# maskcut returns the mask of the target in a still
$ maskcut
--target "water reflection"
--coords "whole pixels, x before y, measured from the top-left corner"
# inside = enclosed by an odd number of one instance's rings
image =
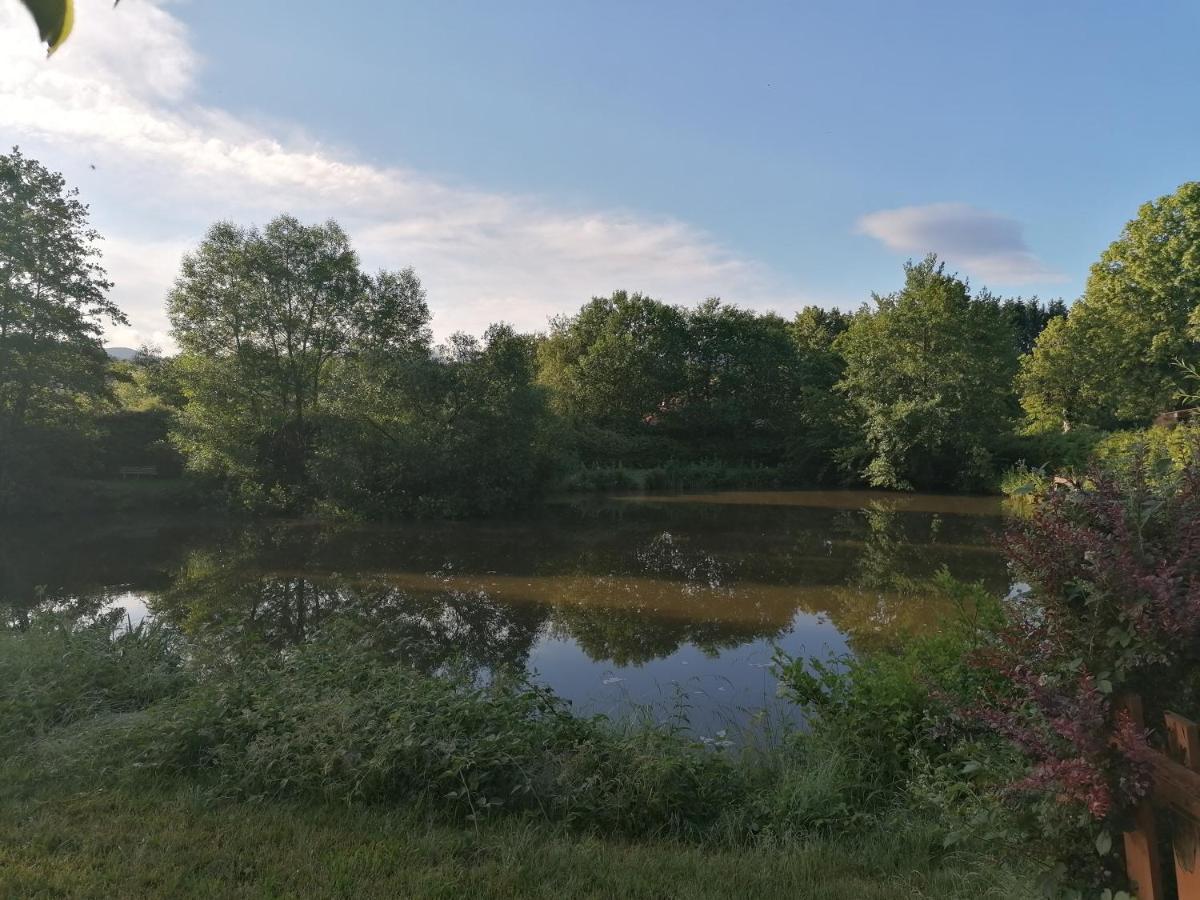
[[[723,709],[762,706],[775,693],[767,666],[775,644],[794,654],[869,648],[936,625],[947,612],[914,585],[940,567],[1004,590],[1005,568],[990,539],[999,522],[997,505],[977,498],[887,497],[851,492],[764,492],[607,499],[555,504],[523,520],[377,527],[328,526],[309,523],[97,522],[43,532],[0,532],[0,591],[19,623],[34,602],[94,610],[118,604],[159,617],[223,653],[234,655],[303,641],[332,621],[353,629],[380,649],[434,672],[452,662],[484,673],[511,666],[527,669],[585,709],[612,712],[628,701],[670,701],[679,688],[700,718]]]

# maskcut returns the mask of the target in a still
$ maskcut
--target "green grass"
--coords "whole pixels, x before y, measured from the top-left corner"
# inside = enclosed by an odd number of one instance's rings
[[[945,898],[1026,897],[1028,888],[976,860],[948,858],[937,867],[901,839],[877,833],[857,842],[814,842],[777,848],[723,848],[667,841],[622,842],[572,833],[524,818],[491,822],[477,828],[444,825],[409,812],[327,804],[251,803],[216,800],[197,787],[166,785],[76,788],[10,777],[0,789],[0,897],[53,897],[358,897],[779,897],[842,900],[907,897]]]
[[[470,677],[432,676],[390,660],[356,634],[335,629],[285,653],[227,659],[161,625],[114,631],[116,613],[83,623],[52,612],[20,619],[0,632],[0,897],[543,896],[551,897],[774,896],[826,898],[1031,896],[1029,885],[984,846],[948,853],[942,813],[904,804],[902,792],[878,781],[879,755],[844,743],[796,735],[759,750],[716,749],[672,729],[573,716],[552,694],[517,680],[480,684]]]

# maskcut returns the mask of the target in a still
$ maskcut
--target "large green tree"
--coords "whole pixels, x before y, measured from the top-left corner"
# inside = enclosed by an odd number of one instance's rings
[[[850,327],[854,316],[836,309],[807,306],[797,313],[789,327],[801,362],[798,423],[790,437],[786,458],[791,469],[808,480],[829,481],[839,476],[838,453],[856,442],[855,433],[844,395],[834,389],[844,373],[845,361],[835,346],[838,337]]]
[[[871,485],[906,489],[945,486],[976,488],[990,472],[990,449],[997,436],[1009,430],[1016,405],[1011,383],[1018,363],[1013,329],[998,300],[986,294],[973,297],[966,283],[950,273],[931,255],[921,262],[905,265],[905,286],[894,294],[874,297],[874,307],[861,310],[834,345],[844,358],[845,370],[837,387],[848,399],[862,442],[862,475]]]
[[[19,475],[27,483],[40,462],[60,468],[66,463],[53,453],[64,445],[56,436],[78,430],[82,414],[108,394],[110,372],[101,341],[103,322],[125,323],[124,315],[106,295],[111,286],[99,261],[98,234],[89,226],[87,209],[75,191],[67,188],[63,177],[15,150],[0,157],[0,498],[9,492]]]
[[[684,390],[664,423],[701,453],[737,460],[776,462],[783,442],[795,426],[803,372],[803,358],[785,320],[774,314],[760,314],[711,299],[686,312],[686,341],[684,357]]]
[[[432,353],[388,353],[361,357],[339,368],[333,380],[336,426],[327,427],[318,456],[317,476],[329,500],[339,506],[377,516],[422,514],[457,515],[494,512],[526,503],[539,495],[547,477],[545,443],[546,407],[543,388],[536,384],[534,340],[505,325],[492,325],[481,340],[459,333]]]
[[[1200,182],[1190,182],[1171,194],[1144,205],[1091,269],[1084,295],[1073,305],[1066,319],[1056,321],[1040,336],[1031,356],[1023,363],[1020,384],[1023,407],[1037,426],[1052,428],[1082,424],[1103,427],[1144,424],[1161,411],[1173,408],[1188,379],[1178,363],[1200,363],[1197,329],[1200,318]]]
[[[584,462],[600,461],[649,466],[685,459],[706,459],[737,463],[789,464],[794,477],[817,478],[838,435],[828,427],[838,407],[830,392],[842,368],[831,341],[849,319],[841,313],[813,309],[791,323],[772,313],[761,314],[710,298],[692,309],[677,307],[641,295],[618,292],[609,297],[593,299],[574,316],[558,318],[539,347],[540,378]],[[818,432],[836,435],[833,441],[818,436]]]
[[[569,418],[620,428],[631,428],[670,407],[682,394],[685,387],[685,351],[687,343],[687,323],[682,310],[641,294],[618,291],[607,297],[595,297],[575,315],[553,320],[550,333],[538,350],[543,381],[552,389],[556,409]]]
[[[183,351],[176,368],[187,403],[180,415],[178,441],[193,468],[229,477],[256,496],[287,504],[308,494],[309,471],[316,440],[330,407],[329,386],[337,367],[362,354],[418,351],[428,343],[428,311],[420,284],[411,271],[365,276],[343,230],[334,222],[310,226],[283,215],[261,230],[222,223],[213,226],[198,250],[186,256],[168,303],[174,336]]]

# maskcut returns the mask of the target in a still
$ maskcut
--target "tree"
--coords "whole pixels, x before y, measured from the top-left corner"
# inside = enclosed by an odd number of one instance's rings
[[[176,368],[187,403],[181,414],[177,439],[194,469],[232,478],[257,496],[287,504],[308,494],[309,467],[324,415],[331,410],[327,390],[336,367],[359,355],[421,351],[428,344],[428,311],[419,281],[411,271],[365,276],[343,230],[334,222],[309,226],[282,215],[261,231],[222,223],[213,226],[197,251],[186,256],[168,304],[174,336],[183,351]]]
[[[844,373],[845,361],[835,346],[836,339],[849,328],[854,316],[835,309],[807,306],[797,313],[790,325],[791,336],[797,347],[801,360],[798,426],[791,436],[786,458],[789,468],[809,480],[825,482],[833,479],[837,473],[837,457],[841,450],[855,443],[845,396],[834,389]]]
[[[540,347],[539,356],[543,381],[553,389],[556,408],[569,418],[590,420],[602,426],[631,429],[671,405],[685,390],[684,353],[687,339],[685,318],[680,310],[641,294],[618,291],[606,298],[595,297],[574,316],[554,319],[550,334]]]
[[[662,424],[700,452],[729,459],[777,462],[786,436],[793,426],[801,384],[802,357],[785,320],[774,314],[761,315],[711,298],[685,314],[684,387]]]
[[[317,476],[326,497],[337,506],[376,516],[489,513],[524,504],[537,497],[546,480],[544,428],[546,417],[545,390],[535,383],[534,340],[503,324],[491,326],[481,340],[457,333],[434,354],[390,354],[361,357],[339,367],[333,381],[335,426],[327,427],[317,461]]]
[[[99,262],[98,233],[88,225],[88,209],[65,184],[64,178],[15,150],[0,157],[0,499],[12,489],[19,467],[27,474],[38,462],[62,466],[64,461],[43,455],[59,442],[49,436],[79,429],[82,413],[108,395],[110,372],[100,338],[104,321],[122,325],[126,318],[106,296],[111,286]]]
[[[790,323],[773,313],[760,314],[711,298],[691,309],[668,305],[644,296],[621,291],[608,298],[595,298],[575,316],[558,318],[538,349],[539,380],[549,389],[553,408],[561,417],[571,445],[581,460],[650,467],[687,459],[788,466],[789,478],[822,478],[834,428],[829,428],[840,404],[832,401],[831,389],[841,372],[840,359],[830,344],[849,316],[817,309]]]
[[[1024,362],[1019,382],[1023,406],[1036,426],[1051,428],[1082,424],[1105,428],[1144,424],[1161,411],[1174,408],[1187,377],[1178,363],[1194,364],[1200,361],[1197,327],[1200,316],[1200,181],[1183,184],[1176,192],[1144,205],[1091,269],[1084,295],[1075,303],[1065,321],[1040,335],[1031,357]]]
[[[1036,296],[1028,299],[1019,297],[1006,299],[1000,304],[1013,328],[1019,354],[1031,353],[1038,337],[1054,319],[1066,317],[1068,308],[1060,298],[1043,304]]]
[[[908,489],[940,486],[977,487],[990,473],[990,446],[996,436],[1008,430],[1016,406],[1011,386],[1017,363],[1013,330],[998,302],[987,293],[973,298],[966,283],[947,272],[932,254],[922,262],[906,264],[904,289],[891,295],[874,297],[875,309],[864,307],[834,345],[845,359],[845,370],[836,388],[846,396],[859,429],[866,461],[861,475],[874,486]]]

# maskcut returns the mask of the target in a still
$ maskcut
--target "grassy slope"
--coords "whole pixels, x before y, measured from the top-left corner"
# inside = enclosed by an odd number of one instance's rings
[[[336,805],[250,804],[210,800],[198,789],[182,787],[77,790],[15,779],[0,787],[0,897],[463,897],[715,897],[742,896],[866,900],[901,897],[960,898],[984,896],[995,875],[951,866],[929,874],[926,860],[908,860],[902,847],[813,844],[778,850],[715,849],[669,842],[620,843],[571,834],[526,820],[508,820],[476,829],[432,824],[405,814]],[[990,897],[1019,896],[991,885]]]

